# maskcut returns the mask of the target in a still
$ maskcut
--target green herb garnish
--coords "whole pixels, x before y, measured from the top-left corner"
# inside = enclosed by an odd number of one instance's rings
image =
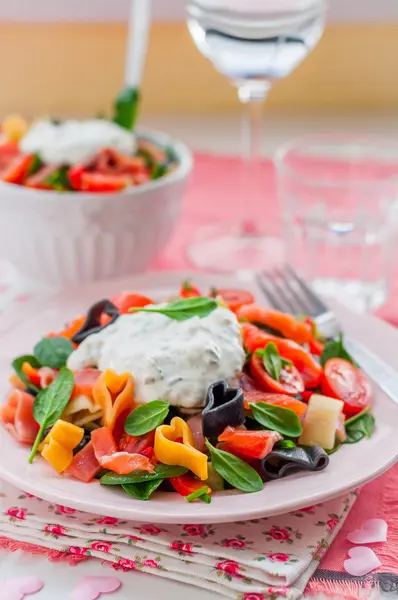
[[[300,436],[302,432],[302,425],[297,415],[290,409],[274,405],[261,402],[256,403],[250,403],[249,405],[255,420],[268,430],[276,431],[285,436],[295,438]]]
[[[66,365],[66,361],[74,349],[72,343],[64,337],[53,337],[51,338],[43,338],[34,348],[34,354],[36,358],[41,364],[42,366],[46,366],[54,369],[58,369]]]
[[[170,406],[168,403],[158,400],[156,400],[140,406],[131,412],[128,416],[125,422],[125,432],[132,436],[138,436],[143,435],[155,429],[164,421],[168,414]]]
[[[263,483],[260,476],[253,468],[243,461],[230,453],[217,449],[206,439],[206,445],[210,452],[212,465],[216,472],[233,487],[241,491],[250,493],[260,491],[263,487]]]
[[[130,495],[135,498],[144,501],[148,501],[153,492],[157,490],[163,482],[163,479],[157,479],[138,483],[122,484],[122,488]]]
[[[330,340],[325,343],[324,349],[320,358],[320,363],[323,368],[329,359],[336,358],[340,358],[346,360],[352,364],[357,367],[357,364],[345,348],[343,341],[343,334],[340,332],[338,339],[334,340]]]
[[[217,301],[213,299],[204,297],[197,297],[193,298],[189,298],[173,302],[161,308],[134,308],[130,309],[130,312],[143,312],[163,314],[169,318],[179,321],[187,320],[196,316],[202,318],[206,317],[214,311],[218,306]]]
[[[134,128],[137,119],[140,97],[139,88],[127,87],[120,92],[115,101],[114,106],[114,113],[113,122],[130,131]]]
[[[206,495],[209,495],[207,494],[208,490],[208,486],[204,486],[192,493],[185,497],[188,502],[191,502]]]
[[[44,431],[54,425],[57,420],[61,418],[62,414],[70,399],[74,386],[74,374],[64,366],[60,371],[56,380],[49,386],[43,390],[36,396],[33,407],[33,415],[40,428],[35,441],[33,445],[30,457],[28,462],[32,463],[42,439]]]
[[[292,362],[281,357],[278,350],[276,344],[272,343],[268,343],[264,350],[257,350],[255,353],[262,357],[265,370],[274,380],[279,381],[282,368],[286,366],[291,366]]]
[[[188,472],[187,468],[179,466],[171,466],[163,464],[158,464],[154,466],[154,472],[150,473],[145,471],[136,470],[129,474],[125,475],[120,475],[113,473],[108,473],[99,480],[102,485],[124,485],[132,483],[139,483],[161,479],[167,479],[180,476]]]

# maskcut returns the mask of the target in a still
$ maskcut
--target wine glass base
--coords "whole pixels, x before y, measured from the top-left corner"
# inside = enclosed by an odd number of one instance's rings
[[[280,265],[283,261],[283,244],[280,238],[268,236],[263,232],[244,233],[239,225],[227,223],[220,223],[201,228],[187,250],[188,257],[195,266],[207,270],[228,273],[247,270],[255,271]]]

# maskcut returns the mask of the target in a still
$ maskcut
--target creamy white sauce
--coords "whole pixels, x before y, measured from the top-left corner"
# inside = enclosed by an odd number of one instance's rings
[[[123,154],[132,155],[136,152],[136,139],[133,133],[109,121],[98,119],[78,121],[71,120],[56,124],[46,120],[39,121],[33,125],[22,139],[20,145],[22,152],[38,154],[45,163],[61,163],[72,165],[91,160],[102,148],[111,148]]]
[[[227,309],[219,307],[205,318],[194,317],[185,321],[177,321],[156,313],[139,312],[120,316],[116,322],[101,331],[86,338],[68,359],[68,368],[76,370],[91,366],[97,366],[100,370],[113,369],[119,374],[127,372],[132,374],[135,379],[136,402],[141,404],[160,399],[168,402],[173,405],[190,408],[203,406],[208,386],[215,381],[223,379],[231,382],[241,371],[244,365],[245,355],[242,346],[240,326],[234,314]]]

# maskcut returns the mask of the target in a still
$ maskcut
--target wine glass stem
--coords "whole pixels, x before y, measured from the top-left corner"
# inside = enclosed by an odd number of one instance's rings
[[[238,91],[239,97],[244,106],[244,110],[242,126],[242,142],[243,146],[242,150],[243,162],[242,195],[245,205],[247,218],[242,225],[242,234],[246,236],[260,235],[260,229],[258,225],[259,215],[258,216],[259,180],[259,166],[261,155],[262,132],[264,103],[269,90],[269,85],[258,86],[257,81],[255,87],[249,84],[239,87]]]

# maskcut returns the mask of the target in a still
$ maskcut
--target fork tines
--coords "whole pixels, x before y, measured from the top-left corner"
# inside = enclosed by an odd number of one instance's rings
[[[316,317],[328,311],[327,307],[317,295],[313,291],[298,275],[289,264],[284,266],[267,271],[258,274],[256,279],[259,286],[267,297],[274,308],[283,312],[287,312],[298,315],[307,315],[312,317]]]

